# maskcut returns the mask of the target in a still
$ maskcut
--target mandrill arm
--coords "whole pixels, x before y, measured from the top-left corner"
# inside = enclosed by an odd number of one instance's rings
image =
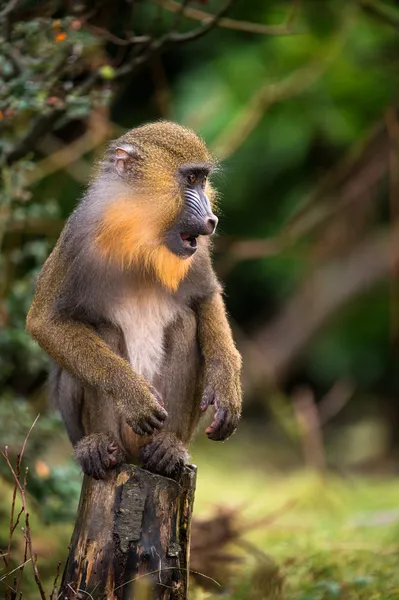
[[[226,313],[221,293],[217,292],[201,302],[198,307],[198,327],[199,339],[204,361],[204,391],[200,410],[206,410],[209,405],[214,405],[216,410],[214,422],[205,430],[210,440],[225,440],[235,431],[241,414],[242,394],[240,378],[241,370],[241,357],[235,346]]]
[[[105,392],[116,404],[122,416],[138,435],[152,434],[155,429],[160,429],[167,415],[155,396],[155,390],[140,376],[135,373],[129,363],[111,350],[100,338],[93,327],[78,320],[60,314],[55,307],[57,299],[62,291],[63,278],[61,274],[65,274],[68,268],[61,252],[60,247],[56,246],[46,263],[39,277],[34,301],[27,317],[27,330],[48,354],[60,365],[85,384]]]

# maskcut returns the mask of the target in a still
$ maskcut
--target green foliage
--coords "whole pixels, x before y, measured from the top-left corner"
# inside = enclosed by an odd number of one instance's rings
[[[294,88],[285,99],[265,106],[259,120],[224,163],[224,171],[217,181],[222,192],[220,232],[249,239],[277,236],[287,226],[325,173],[370,130],[394,98],[396,87],[395,71],[399,42],[395,29],[352,3],[324,2],[322,11],[315,2],[304,2],[292,24],[295,35],[250,35],[219,28],[191,45],[173,48],[173,65],[164,60],[173,100],[170,117],[195,127],[216,150],[220,147],[220,137],[232,135],[261,89],[275,89],[302,70],[314,69],[314,78],[300,93]],[[73,119],[84,119],[93,107],[111,102],[116,69],[111,63],[108,45],[72,16],[64,15],[57,19],[41,17],[16,23],[2,47],[3,82],[0,100],[2,114],[0,148],[6,151],[30,128],[32,119],[57,109],[65,113],[64,124]],[[28,361],[29,376],[42,376],[46,364],[20,327],[31,299],[34,277],[55,239],[17,237],[8,231],[9,224],[34,219],[52,220],[69,213],[76,203],[76,186],[66,182],[61,172],[35,188],[26,188],[24,181],[34,168],[38,157],[31,154],[11,167],[3,166],[2,206],[7,208],[7,215],[0,215],[8,251],[1,259],[2,270],[10,272],[5,281],[1,313],[6,315],[6,326],[0,336],[0,380],[6,386]],[[244,328],[271,318],[285,297],[293,291],[309,269],[307,244],[316,238],[313,230],[310,237],[295,240],[275,256],[239,264],[225,275],[230,311]],[[312,346],[301,361],[309,374],[322,364],[316,379],[324,386],[349,371],[361,384],[370,385],[388,373],[386,353],[381,353],[366,382],[361,380],[365,349],[356,343],[358,323],[343,316],[334,320],[335,343],[329,342],[329,332],[320,338],[325,360],[319,354],[319,345]],[[116,118],[134,126],[136,115],[159,116],[154,106],[148,107],[148,96],[156,92],[156,84],[144,94],[127,91],[119,97]],[[260,23],[280,23],[289,7],[258,1],[245,8],[234,7],[230,16]],[[140,26],[153,21],[154,31],[168,30],[174,18],[148,4],[138,16]],[[375,338],[384,339],[387,321],[377,315],[372,301],[361,313],[364,321],[376,323]],[[99,76],[98,84],[88,91],[78,85],[93,66]],[[379,200],[384,208],[387,198],[382,187]],[[377,356],[376,347],[370,342],[370,354]],[[387,296],[381,296],[381,304],[387,303]],[[190,22],[182,20],[183,31]],[[378,225],[386,220],[378,215]],[[23,64],[18,66],[16,53]]]
[[[177,79],[173,117],[197,124],[207,140],[218,149],[220,132],[231,131],[234,140],[234,124],[239,125],[242,114],[249,110],[253,96],[267,84],[277,84],[308,65],[326,65],[303,92],[268,108],[238,149],[225,163],[225,173],[220,179],[223,195],[221,204],[224,215],[221,224],[224,234],[250,238],[277,237],[290,222],[310,192],[334,164],[382,119],[387,105],[394,101],[397,82],[393,72],[399,45],[396,29],[356,9],[352,3],[330,3],[318,9],[317,3],[306,3],[296,26],[302,35],[251,38],[248,44],[231,44],[228,52],[219,52],[224,43],[220,33],[217,50],[212,53],[206,40],[200,41],[200,51],[212,60],[212,70],[201,60]],[[346,312],[335,315],[333,327],[322,330],[317,342],[301,358],[301,365],[311,377],[317,373],[317,382],[325,389],[335,378],[349,375],[366,389],[390,377],[388,327],[388,293],[384,291],[379,294],[379,303],[358,301]],[[303,239],[299,239],[276,256],[239,264],[227,276],[228,302],[240,325],[251,328],[274,314],[278,305],[295,289],[310,267],[309,254],[303,251]],[[270,3],[258,4],[257,20],[264,23],[270,19]],[[379,202],[384,208],[386,201],[386,188],[382,185],[379,191]],[[361,328],[367,322],[374,332],[367,335]],[[377,217],[376,225],[384,224],[384,218]],[[323,237],[316,231],[317,240]],[[223,257],[219,258],[223,269]]]
[[[20,398],[16,399],[10,394],[6,394],[1,398],[0,407],[0,420],[2,429],[1,447],[6,443],[11,453],[15,456],[21,449],[26,436],[31,427],[33,422],[37,415],[27,401]],[[39,418],[36,424],[32,435],[29,441],[29,445],[25,456],[28,463],[31,463],[34,458],[47,447],[48,442],[53,436],[55,431],[60,431],[60,426],[59,419],[46,415]],[[8,473],[8,468],[1,459],[0,466],[2,474]]]
[[[38,513],[45,524],[62,522],[71,523],[75,515],[82,482],[82,478],[75,461],[71,460],[64,465],[58,466],[53,466],[46,477],[40,477],[37,473],[33,473],[30,479],[29,490],[33,497],[38,504]]]
[[[398,10],[394,2],[302,1],[290,26],[294,33],[274,36],[217,28],[190,44],[169,45],[130,79],[118,76],[119,63],[145,49],[112,43],[86,26],[61,3],[55,18],[38,14],[31,1],[19,4],[32,10],[32,18],[13,21],[8,37],[4,26],[0,40],[0,331],[0,445],[8,444],[17,453],[37,412],[41,412],[25,457],[33,465],[44,457],[49,473],[32,468],[29,485],[38,518],[50,523],[71,519],[79,490],[79,474],[73,462],[47,464],[47,458],[62,426],[57,418],[47,415],[43,389],[49,360],[25,332],[24,324],[37,276],[58,235],[62,221],[73,209],[85,181],[84,166],[99,155],[79,155],[72,164],[79,172],[79,178],[69,165],[41,178],[41,162],[53,143],[70,144],[89,128],[88,119],[96,109],[106,119],[109,112],[115,136],[145,120],[169,117],[196,129],[222,158],[222,171],[214,176],[221,193],[220,244],[216,243],[216,265],[225,283],[227,305],[241,342],[277,316],[287,299],[294,295],[314,268],[344,256],[359,242],[390,226],[392,216],[386,175],[343,209],[341,187],[318,193],[321,183],[363,148],[377,124],[386,124],[389,109],[397,105]],[[283,482],[265,478],[263,464],[284,450],[264,448],[257,472],[230,478],[245,463],[243,457],[250,444],[242,444],[229,468],[219,463],[217,472],[202,464],[197,510],[201,511],[209,499],[224,501],[227,493],[249,505],[255,517],[277,507],[288,498],[303,498],[307,487],[314,490],[283,527],[253,534],[253,540],[274,559],[285,577],[288,599],[300,600],[396,598],[398,587],[396,538],[390,539],[382,528],[353,528],[352,521],[358,512],[394,509],[398,492],[396,483],[356,481],[353,489],[330,483],[321,491],[306,480]],[[294,383],[306,383],[321,397],[336,380],[349,379],[355,387],[353,412],[364,411],[364,398],[374,399],[375,411],[389,399],[393,409],[399,393],[398,361],[389,344],[395,294],[385,282],[331,315],[292,366]],[[265,25],[281,23],[292,6],[289,2],[259,0],[234,3],[228,17]],[[162,35],[180,19],[152,2],[140,3],[134,25],[135,34]],[[248,259],[228,253],[234,239],[278,241],[277,250]],[[6,159],[41,118],[57,115],[54,125],[10,166]],[[248,597],[253,574],[247,571],[231,594],[234,600]],[[124,12],[115,16],[113,33],[122,40],[133,33],[124,29]],[[259,416],[259,391],[247,398],[248,415]],[[186,32],[202,23],[182,17],[179,29]],[[298,215],[309,217],[300,233],[295,233]],[[199,7],[210,12],[220,7],[217,1]],[[255,489],[250,498],[241,492]],[[340,285],[339,273],[331,285]],[[40,145],[46,135],[49,147]],[[1,465],[0,476],[9,477]],[[377,158],[386,150],[377,147]],[[269,394],[261,392],[264,405]],[[100,18],[100,29],[108,24]]]
[[[75,513],[81,485],[81,477],[77,463],[71,459],[63,465],[53,464],[48,464],[49,443],[54,443],[55,436],[63,435],[63,425],[58,417],[53,414],[40,416],[30,436],[24,455],[23,467],[29,465],[29,492],[35,505],[35,510],[42,521],[47,523],[64,521],[70,522]],[[1,446],[6,442],[12,459],[21,451],[26,435],[32,424],[36,415],[29,403],[22,398],[15,397],[10,392],[3,394],[0,399]],[[0,459],[0,477],[12,484],[12,475],[5,461]]]
[[[40,18],[18,21],[12,29],[9,39],[0,39],[2,47],[2,84],[0,88],[0,105],[2,110],[3,128],[0,144],[0,151],[7,151],[15,142],[15,132],[21,135],[32,126],[32,120],[38,115],[49,114],[55,109],[67,112],[70,118],[82,118],[88,115],[93,105],[90,93],[80,95],[80,91],[72,82],[78,76],[84,74],[92,55],[98,54],[101,61],[101,46],[98,39],[82,28],[79,21],[70,17],[60,19]],[[103,101],[107,101],[106,93]],[[98,95],[96,99],[98,105]]]

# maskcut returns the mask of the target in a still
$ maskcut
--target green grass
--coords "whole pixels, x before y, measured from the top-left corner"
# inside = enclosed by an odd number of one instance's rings
[[[399,600],[399,477],[328,476],[324,479],[313,473],[291,468],[295,461],[300,464],[300,454],[294,445],[263,441],[259,445],[259,432],[251,436],[241,433],[225,444],[210,443],[202,435],[193,449],[193,460],[199,466],[194,516],[200,517],[212,514],[216,506],[229,506],[237,508],[245,539],[261,553],[236,547],[229,549],[244,558],[244,563],[233,567],[229,591],[222,597],[235,600]],[[32,534],[40,557],[39,561],[47,590],[51,588],[57,560],[65,558],[72,524],[44,525],[37,517],[32,503]],[[11,496],[11,488],[0,486],[0,538],[7,538],[8,525],[7,517]],[[216,598],[216,594],[192,587],[189,600],[210,600]],[[27,567],[25,600],[37,599],[31,572]],[[20,531],[15,542],[17,557],[23,553],[23,537]],[[270,521],[251,529],[248,524],[270,517]],[[225,580],[216,568],[215,579]]]
[[[263,570],[267,579],[267,563],[256,565],[256,558],[249,556],[237,574],[232,593],[228,597],[236,600],[250,598],[254,600],[286,598],[290,600],[327,600],[331,599],[356,600],[399,599],[399,479],[394,477],[378,478],[328,476],[324,479],[314,473],[296,472],[278,474],[268,471],[267,463],[252,465],[239,452],[240,445],[230,451],[227,445],[220,445],[214,449],[201,445],[193,454],[199,468],[195,510],[197,515],[209,513],[215,505],[239,506],[243,522],[251,522],[280,511],[273,521],[248,532],[245,538],[269,556],[278,567],[284,582],[284,593],[277,593],[254,591],[251,579],[253,569]],[[197,599],[213,598],[213,594],[196,592]]]

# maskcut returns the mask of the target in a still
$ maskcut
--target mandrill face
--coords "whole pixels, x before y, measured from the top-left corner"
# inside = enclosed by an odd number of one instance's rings
[[[176,221],[165,236],[165,244],[170,251],[181,258],[190,257],[196,252],[198,246],[197,242],[198,236],[208,236],[214,233],[219,219],[213,213],[209,199],[207,195],[207,180],[210,170],[210,166],[198,164],[200,165],[184,165],[178,169],[177,176],[182,198],[182,206]]]
[[[187,273],[198,247],[200,237],[213,235],[218,221],[212,209],[215,193],[207,178],[214,167],[214,163],[204,143],[194,132],[171,122],[160,122],[146,125],[132,130],[111,145],[103,173],[115,188],[115,193],[111,193],[112,201],[105,206],[98,226],[96,238],[100,254],[107,260],[118,263],[122,268],[137,267],[152,274],[173,292]]]

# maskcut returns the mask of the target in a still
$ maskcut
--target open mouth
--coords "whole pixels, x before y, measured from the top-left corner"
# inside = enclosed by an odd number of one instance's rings
[[[197,235],[195,235],[187,233],[180,233],[180,237],[183,242],[183,244],[186,248],[195,249],[197,248]]]

